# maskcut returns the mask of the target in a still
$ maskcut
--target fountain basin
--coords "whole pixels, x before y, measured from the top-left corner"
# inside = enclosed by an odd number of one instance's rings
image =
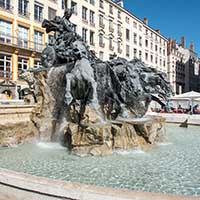
[[[29,200],[33,200],[37,199],[44,200],[57,200],[61,199],[72,200],[124,200],[170,200],[195,200],[200,199],[197,197],[183,197],[172,195],[166,195],[153,193],[143,192],[137,192],[126,190],[98,187],[75,183],[67,183],[60,181],[53,180],[29,175],[28,174],[20,173],[3,169],[0,168],[0,195],[2,200],[10,200],[8,199],[17,200],[22,200],[20,199]]]
[[[140,191],[187,196],[185,199],[189,199],[191,195],[199,199],[200,193],[200,183],[199,179],[200,169],[200,154],[199,150],[200,140],[198,127],[191,127],[187,129],[180,128],[175,125],[166,126],[168,139],[164,143],[160,143],[153,148],[146,151],[139,149],[123,151],[118,151],[111,155],[102,157],[96,156],[77,157],[71,154],[63,147],[56,144],[43,143],[22,145],[15,148],[0,148],[0,167],[7,169],[25,173],[36,176],[50,178],[55,180],[66,181],[61,184],[70,183],[77,183],[107,187],[111,187],[119,190],[124,189],[135,191]]]

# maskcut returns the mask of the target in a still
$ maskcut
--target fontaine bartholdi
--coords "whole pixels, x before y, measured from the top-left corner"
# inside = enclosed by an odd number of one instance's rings
[[[46,141],[62,141],[63,145],[66,145],[71,152],[78,154],[103,155],[109,154],[118,149],[130,149],[142,145],[154,144],[160,137],[164,130],[164,120],[160,118],[143,118],[152,99],[161,102],[156,96],[166,99],[171,93],[170,85],[166,78],[165,74],[145,65],[144,63],[137,59],[130,61],[113,55],[108,62],[104,62],[96,57],[94,52],[89,50],[88,46],[77,33],[73,31],[73,24],[69,21],[72,14],[72,9],[66,9],[63,17],[56,16],[53,20],[44,20],[42,26],[48,32],[54,32],[54,41],[46,47],[43,51],[41,59],[42,67],[37,69],[31,69],[20,76],[30,84],[36,101],[31,117],[31,121],[35,129],[35,136],[41,140]]]

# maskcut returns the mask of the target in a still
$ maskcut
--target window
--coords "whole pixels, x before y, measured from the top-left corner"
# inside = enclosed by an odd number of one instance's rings
[[[165,49],[163,49],[163,54],[165,57]]]
[[[104,47],[104,37],[102,33],[100,33],[99,36],[99,46]]]
[[[11,55],[1,54],[0,52],[0,77],[7,78],[11,78],[12,72],[12,64]]]
[[[87,42],[87,31],[89,31],[85,28],[82,28],[82,38],[85,43]]]
[[[104,0],[100,0],[99,3],[99,7],[103,9],[104,9]]]
[[[139,30],[142,31],[142,25],[139,25]]]
[[[12,36],[11,38],[12,32],[12,23],[7,21],[1,20],[0,18],[0,43],[6,43],[10,44],[11,42],[11,40]]]
[[[151,41],[151,50],[153,50],[153,43]]]
[[[95,5],[95,0],[90,0],[90,4]]]
[[[138,34],[134,33],[134,44],[137,44],[137,35]]]
[[[18,3],[18,13],[21,15],[25,16],[29,16],[28,9],[29,1],[27,0],[19,0]]]
[[[28,58],[18,57],[18,77],[19,75],[23,70],[27,70],[28,68]]]
[[[130,30],[128,29],[126,29],[126,40],[128,40],[129,42],[130,38]]]
[[[104,28],[104,19],[103,15],[99,15],[99,26],[103,28]]]
[[[90,10],[90,24],[94,25],[95,24],[95,20],[94,17],[95,13],[94,12]]]
[[[41,61],[40,60],[36,60],[35,58],[34,63],[34,68],[38,68],[41,67]]]
[[[130,46],[128,45],[126,45],[126,56],[129,57],[130,55]]]
[[[43,33],[39,31],[37,31],[35,29],[34,34],[34,42],[35,46],[34,47],[36,51],[42,51],[43,47]]]
[[[134,21],[133,23],[133,27],[137,29],[137,22]]]
[[[93,45],[94,47],[94,32],[92,31],[90,31],[90,45]]]
[[[28,48],[28,28],[22,26],[18,26],[18,45],[23,48]]]
[[[112,50],[113,50],[113,38],[111,36],[109,39],[109,49]]]
[[[113,6],[111,5],[109,5],[109,13],[112,14],[113,14]]]
[[[166,64],[165,59],[163,62],[163,65],[165,68]]]
[[[52,9],[53,8],[48,7],[48,19],[51,20],[55,18],[56,14],[56,10]]]
[[[134,48],[134,58],[137,58],[137,49]]]
[[[139,51],[139,59],[142,60],[142,51]]]
[[[87,8],[83,6],[82,9],[82,19],[85,21],[87,21],[87,11],[88,9]]]
[[[43,6],[40,4],[36,2],[34,6],[34,19],[41,22],[43,19]]]
[[[148,53],[145,53],[145,60],[148,61]]]
[[[153,55],[151,55],[151,63],[153,63]]]
[[[129,23],[129,17],[126,16],[126,23],[130,24]]]
[[[104,58],[104,52],[100,51],[99,53],[99,57],[102,61]]]
[[[113,21],[111,20],[109,20],[109,30],[110,32],[114,32],[113,23]]]
[[[160,68],[162,65],[162,59],[160,59]]]
[[[121,55],[122,51],[121,46],[121,41],[118,41],[117,44],[118,49],[118,53],[120,53]]]
[[[148,35],[148,30],[147,28],[145,34]]]
[[[158,58],[156,56],[155,61],[156,65],[158,62]]]
[[[75,14],[77,14],[77,3],[73,1],[71,3],[72,12]]]
[[[158,49],[158,46],[156,44],[155,46],[155,50],[157,53]]]
[[[10,10],[11,8],[11,2],[10,1],[12,0],[0,0],[0,7],[5,9]]]
[[[161,55],[162,52],[162,48],[160,48],[159,52]]]
[[[118,10],[118,18],[121,19],[121,12],[122,11]]]
[[[139,36],[139,46],[142,47],[142,36]]]
[[[148,49],[148,40],[145,40],[145,45]]]

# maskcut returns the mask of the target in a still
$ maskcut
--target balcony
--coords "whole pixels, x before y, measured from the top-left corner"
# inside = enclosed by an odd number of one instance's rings
[[[41,16],[34,16],[35,23],[36,22],[41,24],[42,20],[43,22],[43,17]]]
[[[7,35],[0,33],[0,45],[2,45],[9,46],[14,48],[27,50],[29,51],[33,51],[39,53],[43,52],[42,51],[45,47],[45,45],[35,42],[23,39],[18,37],[14,37],[9,35]]]
[[[88,20],[83,18],[82,17],[82,21],[84,24],[88,24]]]
[[[109,27],[109,30],[112,34],[114,32],[114,28],[113,27]]]
[[[95,27],[95,23],[94,22],[90,22],[90,26]]]
[[[118,31],[118,36],[122,37],[120,36],[122,36],[122,32],[120,31]]]
[[[105,28],[105,24],[101,23],[99,24],[100,28],[104,29]]]
[[[4,78],[5,80],[5,78],[10,79],[12,79],[12,72],[0,70],[0,78]]]
[[[114,46],[109,46],[109,49],[112,51],[114,51]]]
[[[99,43],[99,46],[103,48],[105,47],[105,43]]]
[[[122,53],[122,49],[120,48],[118,48],[118,53],[121,54]]]
[[[26,18],[30,18],[30,12],[26,11],[18,10],[19,17],[20,16]]]
[[[95,47],[95,43],[94,42],[90,42],[90,45],[94,47]]]

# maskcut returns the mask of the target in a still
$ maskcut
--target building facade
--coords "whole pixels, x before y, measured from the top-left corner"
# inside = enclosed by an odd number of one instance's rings
[[[74,12],[71,21],[75,24],[75,28],[78,34],[80,34],[86,42],[90,45],[91,49],[95,51],[97,56],[103,60],[108,60],[111,55],[116,54],[117,56],[125,58],[129,60],[136,58],[140,59],[149,65],[154,67],[163,72],[167,72],[167,44],[168,40],[163,36],[161,35],[159,30],[155,30],[148,26],[148,20],[146,17],[143,21],[138,18],[129,12],[123,7],[123,2],[118,0],[119,4],[111,0],[68,0],[68,7],[72,7]]]
[[[197,92],[200,92],[200,71],[199,66],[200,64],[198,56],[194,49],[194,45],[195,44],[191,43],[189,48],[186,47],[186,42],[184,37],[182,37],[181,40],[181,44],[178,44],[176,40],[173,40],[169,39],[168,46],[168,68],[167,72],[168,78],[172,86],[173,91],[175,94],[179,94],[191,91],[193,90]]]
[[[62,2],[59,2],[51,0],[39,0],[35,1],[29,0],[1,0],[0,3],[0,78],[1,84],[0,93],[6,93],[15,98],[17,91],[17,85],[24,87],[25,84],[19,77],[20,72],[30,67],[38,67],[40,64],[40,59],[41,53],[46,44],[48,43],[52,36],[46,34],[44,30],[41,26],[42,21],[44,18],[51,19],[56,15],[58,10],[61,12],[62,8]],[[12,88],[8,87],[12,84]],[[2,84],[6,81],[6,84]]]
[[[129,60],[136,58],[140,59],[149,65],[154,67],[163,72],[167,72],[167,45],[168,41],[165,37],[161,35],[159,30],[155,30],[148,26],[148,19],[141,20],[126,10],[123,6],[123,1],[115,2],[111,0],[67,0],[67,6],[73,9],[73,15],[71,20],[74,25],[75,31],[82,36],[83,40],[90,46],[91,50],[95,51],[97,56],[103,60],[108,60],[110,56],[114,54]],[[53,36],[46,34],[41,25],[43,18],[51,19],[56,15],[63,15],[64,9],[64,0],[0,0],[0,80],[9,80],[11,85],[21,85],[25,84],[20,79],[19,75],[21,71],[30,67],[38,67],[40,64],[40,58],[42,50],[48,42],[50,42]],[[5,86],[0,92],[8,92]],[[15,96],[13,90],[11,96]]]

